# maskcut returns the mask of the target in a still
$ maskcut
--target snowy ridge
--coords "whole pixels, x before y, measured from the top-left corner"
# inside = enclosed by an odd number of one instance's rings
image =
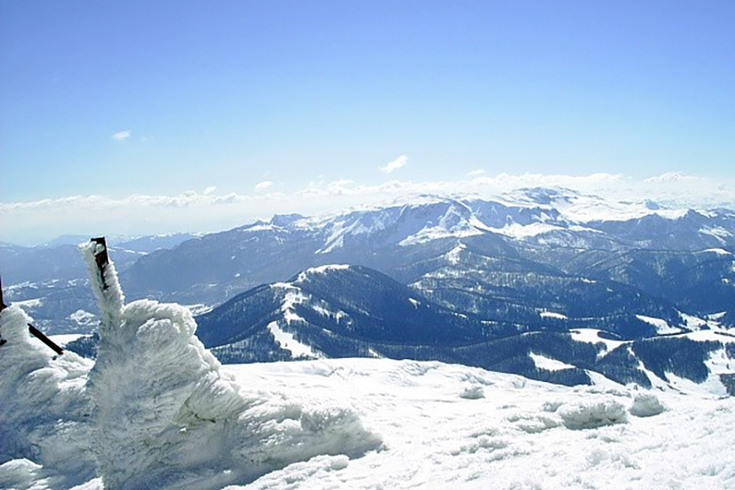
[[[308,304],[312,298],[295,285],[287,283],[278,283],[271,285],[272,289],[285,291],[280,309],[284,325],[279,324],[279,321],[271,321],[267,326],[267,330],[280,348],[290,353],[291,359],[315,359],[325,357],[313,347],[299,341],[293,332],[284,330],[284,328],[291,328],[291,323],[306,322],[295,310],[296,305]],[[327,266],[323,266],[303,272],[297,277],[297,282],[306,281],[310,273],[320,274],[331,269]]]
[[[336,252],[354,242],[375,236],[404,247],[420,246],[436,240],[448,238],[464,238],[491,233],[522,241],[560,232],[605,235],[610,226],[655,218],[671,223],[698,217],[719,223],[726,215],[715,212],[698,213],[684,208],[668,208],[650,201],[618,202],[561,188],[540,189],[533,188],[492,196],[477,197],[473,196],[437,195],[410,196],[389,202],[367,206],[342,212],[310,217],[298,217],[282,223],[279,217],[274,217],[270,224],[257,223],[242,230],[272,230],[275,222],[284,225],[277,230],[287,234],[296,230],[319,236],[320,246],[313,252],[317,255],[326,255]],[[703,240],[715,240],[718,246],[734,243],[735,233],[720,224],[700,227],[697,232]]]
[[[328,264],[323,266],[313,267],[308,269],[300,273],[297,277],[297,282],[303,282],[307,280],[310,275],[317,274],[324,274],[328,272],[333,271],[347,270],[350,266],[346,264]]]
[[[265,285],[237,296],[224,305],[199,318],[202,340],[226,363],[257,362],[291,360],[300,356],[408,358],[452,362],[523,375],[529,378],[570,385],[604,382],[605,378],[624,384],[634,383],[646,388],[656,386],[667,390],[680,389],[666,370],[699,386],[712,371],[706,361],[718,341],[694,333],[723,330],[714,322],[680,314],[677,310],[663,311],[669,320],[631,313],[624,309],[634,327],[651,332],[644,337],[628,337],[603,328],[573,327],[569,325],[599,325],[616,328],[625,319],[618,314],[599,322],[595,317],[572,316],[577,300],[552,310],[540,306],[524,306],[523,312],[538,325],[538,331],[523,324],[486,320],[476,314],[449,309],[427,296],[427,292],[450,280],[455,271],[446,265],[472,260],[473,250],[460,243],[437,258],[440,265],[425,288],[409,288],[376,271],[360,266],[320,266],[295,275],[290,282]],[[708,393],[735,392],[724,384],[732,373],[725,368],[714,373],[721,379],[718,390],[704,389]],[[603,291],[609,283],[574,279],[569,280],[572,287],[591,285]],[[725,354],[735,358],[734,350]],[[632,348],[627,353],[620,346]],[[680,328],[667,328],[672,323]],[[484,294],[478,287],[475,294]],[[580,302],[587,296],[579,294]]]
[[[554,188],[530,188],[520,189],[503,194],[497,199],[508,205],[518,205],[523,202],[528,206],[545,206],[549,209],[556,209],[565,218],[571,221],[582,223],[594,221],[623,221],[637,219],[647,216],[654,215],[660,216],[666,219],[675,220],[684,216],[688,212],[685,206],[668,208],[648,200],[634,201],[617,201],[579,192],[568,188],[552,187]]]

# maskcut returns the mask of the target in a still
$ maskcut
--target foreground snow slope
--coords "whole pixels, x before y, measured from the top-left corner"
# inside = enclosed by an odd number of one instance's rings
[[[701,488],[716,489],[735,488],[735,399],[635,390],[601,380],[598,386],[572,388],[531,381],[521,377],[435,362],[395,361],[383,359],[343,359],[299,362],[223,366],[224,370],[234,375],[244,390],[268,389],[287,394],[291,400],[306,404],[350,403],[368,429],[382,436],[385,448],[352,461],[342,456],[322,456],[267,474],[242,489],[399,488],[544,488]]]
[[[598,378],[599,385],[573,388],[528,380],[522,377],[436,362],[397,361],[384,359],[343,359],[221,366],[222,375],[233,378],[240,396],[252,402],[239,422],[254,430],[250,437],[238,430],[237,442],[273,459],[280,454],[294,463],[284,462],[245,486],[228,487],[234,489],[416,488],[539,489],[582,488],[696,488],[719,489],[735,488],[735,399],[661,391],[633,390]],[[49,469],[27,459],[16,459],[0,465],[0,488],[68,488],[63,477],[64,463]],[[338,405],[358,417],[365,429],[355,427],[354,438],[376,433],[384,444],[356,459],[340,452],[320,451],[313,441],[339,446],[350,433],[330,428],[330,415]],[[201,481],[193,473],[183,483],[196,487],[217,481],[207,469],[199,466]],[[86,490],[103,488],[101,479],[76,480]]]

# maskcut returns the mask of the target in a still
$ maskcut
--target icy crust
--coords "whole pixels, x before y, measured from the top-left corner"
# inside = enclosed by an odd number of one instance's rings
[[[245,483],[273,470],[322,454],[358,456],[381,445],[379,438],[365,430],[355,412],[337,406],[309,408],[270,393],[241,393],[232,379],[221,372],[221,365],[194,335],[196,325],[189,308],[142,299],[123,306],[121,293],[113,267],[108,267],[105,282],[111,287],[98,293],[103,322],[110,322],[101,328],[97,360],[89,376],[89,391],[95,404],[92,448],[106,488],[218,488],[231,483]],[[98,275],[93,257],[94,247],[84,248],[91,276]]]
[[[0,347],[0,488],[24,488],[26,478],[45,480],[50,487],[69,488],[74,483],[86,481],[95,474],[94,459],[88,450],[91,431],[90,418],[92,403],[85,385],[91,362],[71,352],[56,358],[54,352],[27,332],[31,320],[18,306],[13,305],[0,312],[0,332],[7,343]]]

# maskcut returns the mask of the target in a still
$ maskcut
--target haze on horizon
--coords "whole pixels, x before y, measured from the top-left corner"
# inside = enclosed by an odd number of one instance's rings
[[[459,1],[295,2],[130,2],[111,4],[81,2],[25,2],[13,0],[0,3],[0,241],[32,243],[67,234],[100,232],[134,234],[224,229],[278,212],[315,213],[411,193],[494,192],[519,186],[554,185],[636,198],[689,199],[691,205],[731,205],[735,200],[735,39],[733,2],[507,2]]]

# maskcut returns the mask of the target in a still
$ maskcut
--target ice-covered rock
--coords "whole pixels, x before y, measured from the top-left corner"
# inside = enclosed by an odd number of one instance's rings
[[[666,408],[655,394],[646,392],[635,394],[633,403],[630,409],[630,413],[635,416],[642,417],[646,417],[658,415],[665,411]]]
[[[628,422],[627,409],[622,403],[610,397],[603,397],[598,399],[593,399],[561,406],[558,412],[567,428],[575,430],[587,429]]]
[[[459,395],[461,398],[474,400],[484,398],[485,396],[484,392],[484,388],[480,385],[470,385],[472,386],[467,386],[463,388]]]

